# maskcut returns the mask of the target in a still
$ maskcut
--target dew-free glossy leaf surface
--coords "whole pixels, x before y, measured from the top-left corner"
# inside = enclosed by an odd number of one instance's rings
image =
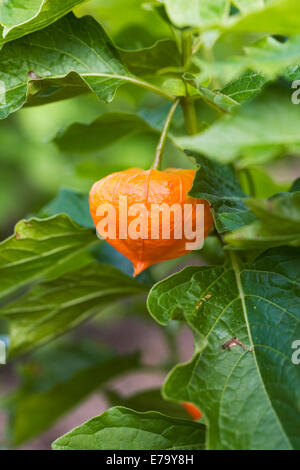
[[[270,0],[269,2],[265,2],[265,8],[254,11],[247,15],[239,19],[228,28],[233,31],[250,32],[257,31],[273,34],[281,34],[285,35],[300,34],[300,5],[298,0]]]
[[[47,217],[54,216],[58,214],[65,214],[69,216],[75,222],[81,226],[88,228],[94,228],[94,224],[90,215],[88,197],[88,193],[84,193],[68,188],[62,188],[54,199],[44,207],[41,211],[41,215]]]
[[[241,188],[238,180],[232,167],[209,160],[195,153],[186,151],[187,155],[193,158],[200,167],[196,174],[190,194],[194,197],[206,199],[210,202],[216,228],[220,232],[230,231],[251,222],[255,218],[245,203],[246,195]]]
[[[121,60],[119,53],[102,27],[93,18],[88,16],[78,19],[71,13],[48,27],[11,43],[6,44],[0,52],[0,118],[4,118],[10,113],[22,107],[30,97],[38,94],[45,85],[43,78],[50,88],[59,89],[61,98],[63,93],[60,88],[67,87],[67,96],[71,96],[68,87],[75,87],[75,93],[78,94],[78,87],[85,91],[92,91],[103,101],[108,102],[112,100],[119,85],[127,81],[136,83],[136,79],[128,72]]]
[[[158,132],[155,128],[151,126],[142,118],[136,114],[124,113],[105,113],[89,124],[79,123],[73,123],[68,128],[61,132],[55,137],[54,141],[60,150],[64,152],[77,153],[85,153],[94,152],[113,144],[117,140],[134,134],[139,132],[148,131],[156,133]]]
[[[181,27],[191,26],[202,27],[212,26],[221,24],[228,14],[230,1],[228,0],[214,0],[213,2],[210,0],[189,0],[188,4],[186,0],[166,0],[164,1],[167,13],[171,20],[176,26]]]
[[[217,77],[225,87],[231,80],[239,80],[241,76],[250,72],[262,75],[269,80],[273,80],[279,76],[285,74],[288,67],[296,67],[300,62],[300,56],[299,49],[300,41],[299,34],[282,42],[270,36],[264,37],[249,45],[242,48],[241,55],[231,55],[223,57],[221,54],[214,63],[197,58],[193,59],[200,68],[199,79],[201,81]],[[256,84],[253,89],[256,89]]]
[[[16,226],[14,235],[0,244],[0,300],[11,294],[16,293],[19,289],[35,281],[42,279],[46,276],[50,276],[51,271],[57,270],[89,246],[97,242],[97,238],[94,231],[79,226],[68,217],[64,215],[60,215],[46,219],[32,219],[20,221]]]
[[[172,418],[156,412],[139,413],[127,408],[119,407],[115,407],[110,409],[101,415],[90,420],[61,437],[56,440],[52,445],[53,450],[145,450],[149,449],[162,450],[202,449],[204,441],[204,426],[190,421]]]
[[[74,8],[77,5],[83,2],[83,0],[64,0],[63,2],[60,0],[26,0],[25,2],[21,2],[18,0],[3,0],[0,5],[0,30],[2,38],[0,36],[0,45],[8,41],[18,38],[45,27],[54,22]]]
[[[241,104],[249,99],[254,97],[261,92],[263,88],[267,81],[265,77],[258,73],[253,72],[251,73],[247,73],[238,79],[232,82],[227,85],[222,89],[222,93],[230,98],[235,101]]]
[[[291,96],[285,93],[268,92],[259,97],[254,101],[237,108],[233,115],[228,115],[217,121],[205,131],[194,136],[176,138],[176,142],[183,148],[196,151],[220,162],[227,163],[244,157],[245,163],[261,163],[280,155],[284,155],[292,145],[299,145],[300,139],[299,129],[300,121],[299,108],[291,102]]]
[[[163,399],[160,389],[148,389],[126,397],[122,396],[113,390],[106,390],[105,394],[111,406],[121,406],[133,409],[140,412],[155,411],[177,418],[189,419],[189,416],[181,404],[177,404]]]
[[[152,75],[162,69],[182,67],[182,62],[179,50],[177,44],[174,40],[159,40],[151,47],[142,49],[132,50],[119,49],[121,57],[130,72],[136,75],[141,75],[143,76]]]
[[[181,315],[194,332],[196,343],[196,353],[190,362],[176,366],[168,377],[163,390],[166,398],[176,401],[190,401],[200,408],[208,421],[207,448],[212,449],[300,449],[299,429],[300,425],[300,367],[292,363],[292,343],[300,337],[300,249],[283,247],[269,250],[252,263],[239,267],[235,254],[231,256],[231,264],[223,267],[189,267],[159,283],[151,290],[148,300],[149,311],[158,322],[165,325],[181,311]],[[245,347],[237,345],[230,350],[221,348],[235,336]]]

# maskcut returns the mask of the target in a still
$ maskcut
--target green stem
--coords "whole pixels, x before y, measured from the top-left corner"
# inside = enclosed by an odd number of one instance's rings
[[[187,65],[190,58],[192,54],[192,50],[193,42],[192,34],[191,32],[187,30],[188,31],[183,31],[181,36],[182,46],[182,62],[185,69]]]
[[[181,106],[183,111],[186,128],[188,135],[192,135],[197,134],[198,130],[197,118],[195,109],[194,100],[188,96],[181,98]],[[182,31],[182,61],[185,70],[187,68],[190,58],[193,52],[192,50],[193,46],[193,37],[191,31]],[[186,87],[186,92],[188,93],[187,85]]]
[[[194,100],[188,97],[184,97],[181,101],[181,105],[183,112],[185,123],[186,128],[188,135],[193,135],[198,133],[198,129],[197,118],[195,109]]]
[[[154,169],[160,170],[161,169],[161,165],[163,152],[165,145],[172,118],[176,109],[177,105],[178,105],[180,100],[177,98],[172,105],[166,119],[156,150],[155,157],[152,167]]]

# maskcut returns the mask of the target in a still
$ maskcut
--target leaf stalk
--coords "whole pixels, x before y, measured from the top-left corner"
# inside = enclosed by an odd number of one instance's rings
[[[171,121],[177,106],[179,104],[180,100],[181,99],[177,98],[172,105],[166,119],[156,150],[155,156],[153,164],[151,168],[159,170],[161,169],[162,157],[167,138],[167,135],[170,127]]]

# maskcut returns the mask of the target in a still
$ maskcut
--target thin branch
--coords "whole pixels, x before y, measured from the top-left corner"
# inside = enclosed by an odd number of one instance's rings
[[[167,136],[171,122],[173,116],[177,106],[180,100],[181,99],[177,98],[172,105],[166,119],[156,150],[155,157],[152,167],[154,169],[160,170],[163,151],[166,143]]]

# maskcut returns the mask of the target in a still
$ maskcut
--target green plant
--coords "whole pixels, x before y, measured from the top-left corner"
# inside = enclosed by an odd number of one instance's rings
[[[197,266],[189,266],[162,280],[162,271],[151,269],[135,279],[120,270],[122,259],[115,261],[105,242],[98,239],[89,213],[87,192],[63,188],[57,197],[35,215],[17,223],[13,236],[0,243],[0,319],[8,325],[9,361],[21,361],[22,383],[16,392],[2,399],[2,404],[11,412],[10,445],[19,445],[44,430],[94,390],[102,388],[113,407],[54,441],[53,449],[300,449],[300,366],[292,358],[300,338],[299,288],[300,272],[300,180],[277,183],[267,171],[274,160],[289,162],[300,153],[300,116],[296,93],[300,78],[300,4],[298,0],[197,0],[188,5],[185,0],[126,1],[126,14],[120,15],[125,2],[79,1],[26,0],[22,9],[17,1],[0,2],[0,119],[27,106],[36,106],[88,94],[107,104],[98,107],[102,114],[89,122],[72,122],[52,139],[62,153],[73,156],[79,175],[89,178],[86,186],[107,174],[135,166],[149,168],[148,153],[141,163],[133,142],[144,147],[159,143],[153,157],[165,166],[198,167],[189,196],[210,202],[215,227],[200,254],[194,254]],[[157,390],[124,399],[107,388],[107,381],[129,371],[146,369],[137,355],[119,357],[113,352],[86,342],[76,345],[71,337],[56,339],[97,314],[112,317],[120,309],[147,317],[140,300],[146,297],[149,314],[161,326],[170,347],[170,359],[156,367],[167,376],[160,396]],[[194,355],[189,362],[179,364],[176,336],[183,323],[194,333]],[[204,416],[196,423],[183,414],[182,403],[192,403]],[[100,154],[121,141],[115,158]]]

